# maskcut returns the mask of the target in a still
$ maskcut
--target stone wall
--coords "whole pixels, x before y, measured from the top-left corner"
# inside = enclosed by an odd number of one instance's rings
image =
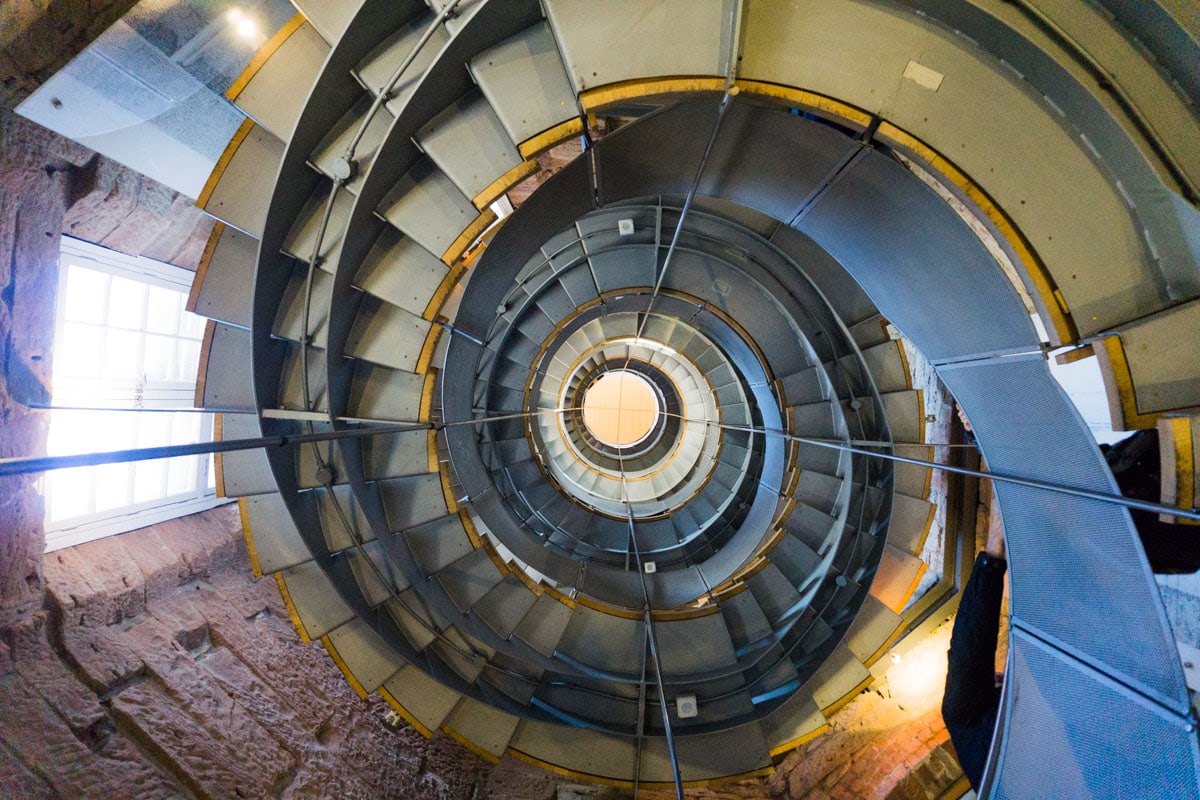
[[[551,777],[517,762],[492,766],[440,734],[427,741],[405,724],[395,722],[382,699],[360,700],[321,647],[300,644],[273,580],[251,578],[235,505],[48,554],[45,563],[46,605],[26,624],[12,630],[0,646],[0,797],[158,798],[421,798],[552,797]]]
[[[56,292],[59,239],[73,172],[94,157],[91,152],[28,123],[0,107],[0,369],[0,458],[44,454],[46,432],[44,414],[26,407],[30,402],[47,401]],[[25,619],[42,604],[40,565],[43,507],[30,477],[0,478],[0,629]]]
[[[0,5],[0,106],[14,107],[76,55],[135,4],[138,0],[4,0]]]

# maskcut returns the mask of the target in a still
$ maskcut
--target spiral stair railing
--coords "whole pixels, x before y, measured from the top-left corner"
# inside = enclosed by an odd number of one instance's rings
[[[702,781],[769,770],[772,758],[823,731],[826,715],[870,678],[867,665],[897,633],[903,603],[885,590],[914,576],[932,509],[921,489],[924,461],[890,459],[895,444],[923,442],[923,407],[884,317],[918,346],[969,413],[992,469],[1047,482],[1068,473],[1085,493],[1113,494],[1094,446],[1044,369],[1045,346],[1029,322],[1029,309],[1045,322],[1050,345],[1088,345],[1151,386],[1160,363],[1121,346],[1191,324],[1200,280],[1185,242],[1196,225],[1187,144],[1197,132],[1169,123],[1170,104],[1125,118],[1028,25],[974,5],[834,3],[819,10],[718,3],[589,6],[568,2],[369,2],[306,6],[311,18],[266,47],[238,101],[248,116],[200,201],[219,220],[193,295],[210,324],[199,397],[223,412],[223,437],[351,430],[411,422],[428,426],[288,450],[224,455],[219,468],[225,494],[240,495],[255,570],[275,576],[302,637],[320,638],[359,692],[378,691],[422,732],[440,729],[489,758],[509,753],[573,775],[636,783]],[[1012,554],[1014,652],[992,792],[1017,797],[1037,782],[1085,797],[1144,752],[1171,753],[1159,770],[1127,769],[1120,779],[1146,796],[1198,796],[1195,727],[1165,621],[1124,511],[1078,498],[1050,506],[1032,485],[997,482]],[[566,471],[549,430],[578,407],[543,403],[540,387],[551,375],[565,398],[587,377],[556,351],[581,330],[602,371],[657,350],[689,359],[669,338],[684,327],[714,360],[691,364],[702,377],[730,376],[707,397],[734,417],[677,419],[721,443],[701,453],[714,477],[665,509],[635,498],[629,484],[657,466],[598,452],[590,487],[561,492]],[[537,153],[582,134],[587,148],[503,221],[488,207],[538,168]],[[943,182],[1001,241],[1020,273],[1008,277],[957,213],[925,185],[913,162]],[[871,49],[908,60],[898,89],[874,102],[880,65],[823,69]],[[1057,163],[1088,202],[1048,190],[1027,199],[1022,185],[1040,160]],[[989,161],[1027,141],[975,103],[982,92],[1019,119],[1042,148],[1012,162]],[[1086,723],[1118,711],[1145,736],[1117,749]],[[1055,601],[1130,634],[1123,648],[1054,613]],[[601,110],[635,119],[608,136],[594,137],[587,116]],[[1126,418],[1200,405],[1200,396],[1175,393],[1159,402]],[[1035,740],[1076,767],[1056,775],[1037,764]],[[844,24],[861,39],[838,53],[819,37]],[[1070,702],[1082,682],[1106,695],[1099,711]],[[1029,734],[1031,713],[1063,720],[1062,734]],[[1077,259],[1105,251],[1124,272],[1111,276]],[[1078,520],[1086,518],[1105,554],[1086,550]],[[1123,84],[1125,107],[1141,91]]]

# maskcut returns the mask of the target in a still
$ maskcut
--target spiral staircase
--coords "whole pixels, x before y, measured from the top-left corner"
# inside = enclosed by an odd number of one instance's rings
[[[1125,17],[1122,4],[1017,3],[476,0],[297,2],[301,13],[270,41],[228,94],[247,115],[197,203],[218,220],[189,302],[209,318],[196,403],[220,412],[222,438],[382,427],[378,435],[218,457],[219,492],[239,499],[254,571],[274,576],[302,639],[321,641],[357,692],[378,692],[421,733],[441,730],[489,759],[509,754],[566,774],[625,784],[698,782],[770,771],[773,758],[820,734],[899,633],[930,523],[929,467],[864,454],[920,455],[926,418],[895,328],[927,357],[970,415],[991,469],[1113,493],[1103,460],[1043,362],[1048,344],[1099,352],[1125,424],[1143,427],[1170,413],[1177,428],[1200,403],[1200,223],[1195,206],[1200,167],[1195,38],[1157,6]],[[1123,508],[1001,484],[1014,582],[1011,674],[989,779],[993,796],[1200,796],[1195,719],[1155,587]],[[654,400],[648,424],[633,440],[607,441],[586,420],[588,391],[613,374],[633,380]],[[584,152],[543,182],[538,154],[584,137]],[[505,194],[528,179],[541,185],[510,215]],[[997,241],[1015,268],[1001,270],[987,243]],[[625,121],[602,136],[596,115]]]

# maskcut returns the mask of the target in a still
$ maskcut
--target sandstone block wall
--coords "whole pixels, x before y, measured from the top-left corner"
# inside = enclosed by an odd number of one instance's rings
[[[427,741],[406,725],[389,725],[388,707],[377,697],[364,702],[352,691],[322,647],[300,644],[273,581],[251,578],[234,505],[49,554],[45,559],[46,608],[9,633],[0,649],[0,797],[125,798],[423,798],[550,797],[550,777],[522,764],[490,765],[441,735]]]
[[[20,102],[136,4],[137,0],[4,0],[0,5],[0,105],[12,107]]]

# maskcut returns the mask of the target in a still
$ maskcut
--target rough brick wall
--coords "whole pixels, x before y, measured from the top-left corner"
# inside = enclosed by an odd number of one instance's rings
[[[53,329],[59,238],[72,172],[91,158],[92,152],[52,135],[0,108],[0,370],[0,458],[44,453],[45,443],[44,414],[29,409],[19,400],[46,399],[50,373],[50,351]],[[24,618],[41,605],[40,555],[43,545],[41,522],[44,509],[30,477],[0,478],[0,629]]]
[[[4,0],[0,5],[0,106],[15,106],[121,17],[138,0]]]
[[[519,763],[491,766],[440,734],[427,741],[406,725],[389,726],[387,706],[377,697],[364,702],[350,689],[322,647],[300,644],[273,581],[251,578],[235,506],[226,507],[49,554],[45,561],[46,609],[9,633],[0,649],[0,793],[1,797],[158,798],[422,798],[551,797],[550,776]]]

